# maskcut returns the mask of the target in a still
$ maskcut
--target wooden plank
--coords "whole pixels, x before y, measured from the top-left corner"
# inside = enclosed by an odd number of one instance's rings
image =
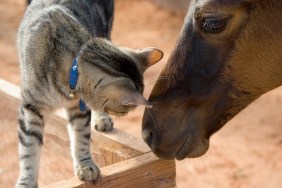
[[[50,115],[45,125],[44,138],[44,144],[42,152],[40,168],[41,168],[40,177],[39,181],[41,185],[47,185],[61,180],[67,178],[71,178],[73,175],[73,166],[70,154],[69,142],[69,138],[66,127],[67,121],[63,119]],[[0,105],[4,111],[0,114],[2,122],[0,125],[1,135],[4,139],[4,143],[0,147],[0,151],[5,152],[11,156],[7,161],[4,156],[0,157],[0,166],[8,170],[10,174],[18,174],[18,154],[17,144],[18,146],[17,137],[17,113],[20,100],[0,91],[1,105]],[[98,132],[92,130],[91,152],[94,162],[101,167],[112,164],[134,157],[141,155],[142,153],[138,151],[105,137]],[[13,182],[15,181],[12,179],[5,179],[4,183]],[[50,175],[54,173],[54,177]],[[8,151],[6,151],[8,147]]]
[[[0,79],[0,90],[7,94],[16,98],[20,99],[21,95],[20,97],[20,88],[17,86],[2,79]]]
[[[127,146],[142,153],[150,152],[150,148],[142,141],[122,131],[115,129],[111,131],[103,133],[99,133],[108,138],[119,143]],[[0,91],[2,91],[9,95],[14,97],[18,99],[20,99],[20,88],[17,86],[4,80],[0,79]],[[66,119],[66,115],[64,110],[60,108],[60,110],[55,111],[56,118],[55,119],[54,116],[52,121],[61,121]],[[61,134],[62,137],[66,138],[66,134]],[[50,131],[55,133],[56,131],[52,130],[50,127]]]
[[[145,150],[141,147],[138,147],[135,150],[135,146],[129,143],[134,143],[138,146],[142,145],[142,141],[136,139],[128,134],[118,130],[114,128],[114,130],[106,134],[101,133],[93,130],[91,136],[92,140],[91,149],[93,157],[100,166],[104,166],[125,160],[130,158],[135,157],[149,151],[149,149]],[[45,132],[44,137],[53,142],[62,148],[66,149],[68,148],[64,147],[69,145],[69,138],[66,127],[67,124],[66,117],[64,109],[56,111],[56,116],[50,115],[47,119],[45,127]],[[19,105],[20,95],[20,91],[19,87],[15,85],[0,79],[0,92],[3,92],[9,96],[14,97],[15,99],[14,105],[17,109]],[[132,146],[130,147],[122,143],[128,143]],[[124,141],[120,144],[119,140]]]
[[[103,133],[97,132],[93,128],[92,135],[92,142],[91,149],[95,159],[100,162],[100,166],[104,166],[125,160],[150,151],[149,147],[142,141],[135,138],[128,134],[123,132],[116,129],[107,133]],[[69,137],[66,130],[66,126],[67,124],[65,112],[63,109],[61,109],[55,112],[56,116],[50,115],[47,119],[44,138],[51,138],[53,142],[57,144],[63,148],[69,144]],[[15,103],[16,108],[18,108],[20,97],[20,88],[15,85],[0,79],[0,90],[9,96],[15,97],[16,102]]]
[[[91,152],[94,159],[99,165],[101,167],[119,162],[127,159],[141,155],[143,153],[135,149],[111,139],[96,131],[91,131]],[[69,145],[69,137],[66,129],[67,121],[58,117],[50,116],[50,117],[46,124],[45,128],[45,132],[44,136],[50,137],[55,142],[63,148],[67,145]]]
[[[105,137],[103,133],[92,130],[91,133],[91,152],[94,159],[99,165],[101,167],[112,164],[134,157],[138,156],[145,153],[131,147],[130,147],[115,140],[111,139],[111,137]],[[64,119],[55,116],[51,116],[47,123],[45,134],[46,135],[53,138],[53,141],[55,141],[62,146],[67,143],[68,145],[69,140],[68,135],[66,129],[67,121]],[[120,131],[114,130],[119,133],[120,140],[124,135],[126,138],[130,138],[127,133]],[[126,139],[130,142],[134,142],[135,140],[133,137],[133,140]],[[143,142],[140,139],[139,142]]]
[[[101,134],[105,137],[110,138],[110,139],[120,143],[143,153],[149,152],[151,151],[149,147],[141,140],[131,135],[119,130],[115,129],[112,131],[107,132],[103,132],[99,133]]]
[[[139,139],[132,136],[131,135],[117,129],[113,129],[112,131],[104,132],[99,132],[99,134],[103,135],[103,136],[108,138],[119,143],[127,146],[135,150],[145,153],[150,151],[150,149],[145,143]],[[64,110],[57,110],[55,113],[58,117],[66,119],[66,115]],[[94,127],[92,125],[92,130],[95,131]]]
[[[83,182],[75,178],[68,180],[64,180],[45,187],[59,187],[66,188],[75,187],[80,188],[89,187],[93,188],[100,187],[108,188],[113,187],[125,187],[123,188],[132,187],[165,187],[175,187],[175,161],[166,161],[158,159],[150,150],[148,146],[142,141],[131,136],[131,135],[115,129],[111,132],[105,133],[100,133],[92,130],[92,144],[91,149],[93,152],[94,158],[96,162],[103,161],[101,170],[102,174],[100,180],[94,185],[87,182]],[[52,139],[52,142],[56,143],[59,146],[64,148],[68,141],[68,136],[66,132],[66,122],[65,115],[60,111],[56,112],[57,116],[50,116],[51,118],[46,125],[51,124],[51,126],[46,126],[46,136]],[[0,79],[0,90],[11,96],[20,99],[19,88],[16,86]]]
[[[99,132],[95,131],[92,131],[91,136],[92,137],[91,142],[91,152],[99,155],[101,160],[97,159],[96,160],[100,166],[105,166],[109,165],[135,157],[143,154],[145,154],[141,152],[125,145],[115,141],[105,136]]]
[[[111,139],[103,136],[103,135],[96,131],[91,131],[91,153],[94,160],[100,167],[103,167],[109,165],[135,157],[144,154],[144,153],[122,144]],[[69,140],[67,132],[65,126],[61,124],[62,121],[52,119],[46,124],[45,129],[44,137],[50,139],[55,143],[62,148],[67,149],[66,146],[69,146]],[[68,149],[66,152],[70,152]]]
[[[87,183],[83,182],[76,178],[73,178],[69,180],[64,180],[51,185],[46,186],[43,188],[102,188],[115,188],[119,187],[126,188],[146,188],[159,188],[157,187],[166,188],[174,188],[176,184],[175,181],[175,163],[173,160],[169,161],[161,160],[156,157],[152,152],[150,152],[134,158],[133,158],[111,165],[101,168],[101,178],[94,184]]]
[[[0,187],[11,187],[15,184],[15,180],[19,173],[18,144],[17,134],[18,124],[18,119],[17,121],[18,114],[19,100],[7,94],[0,91],[0,96],[1,100],[0,104],[1,110],[0,115],[1,119],[0,128],[0,136],[2,140],[1,142],[0,149],[1,156],[0,157],[0,164],[1,168],[7,173],[7,178],[2,178],[2,175],[0,175]],[[73,177],[73,166],[70,154],[69,143],[68,139],[62,139],[56,135],[52,135],[45,131],[44,138],[44,145],[42,149],[41,155],[40,174],[39,181],[40,185],[47,185],[64,179]],[[60,124],[51,124],[50,127],[47,123],[44,130],[46,130],[52,127],[57,127],[58,129],[62,129],[61,133],[67,133],[63,126],[60,126]]]

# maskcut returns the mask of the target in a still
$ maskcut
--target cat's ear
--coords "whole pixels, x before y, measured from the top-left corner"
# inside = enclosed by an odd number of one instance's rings
[[[121,99],[120,102],[121,104],[126,106],[127,105],[132,105],[134,106],[143,105],[147,108],[153,107],[148,103],[148,102],[142,95],[137,92],[130,92],[126,93]]]
[[[139,57],[142,70],[144,71],[151,66],[155,64],[161,60],[163,56],[164,55],[162,51],[156,48],[152,47],[147,47],[149,48],[145,48],[136,50],[137,54],[138,58]]]

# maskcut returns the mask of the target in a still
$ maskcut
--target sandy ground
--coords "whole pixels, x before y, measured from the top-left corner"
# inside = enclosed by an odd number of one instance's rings
[[[186,187],[199,188],[280,188],[282,183],[282,88],[279,88],[263,96],[244,110],[211,139],[211,147],[207,154],[200,158],[194,159],[186,159],[182,161],[177,161],[177,187],[182,188]],[[155,5],[149,0],[116,0],[116,11],[112,39],[115,44],[135,48],[140,48],[148,46],[154,46],[163,50],[165,54],[164,58],[159,64],[155,65],[146,72],[145,77],[146,88],[144,96],[148,96],[160,71],[165,63],[170,53],[174,46],[184,18],[183,14],[177,14],[163,9]],[[20,83],[18,63],[15,46],[15,40],[16,30],[24,10],[25,1],[21,0],[0,0],[0,77],[16,84]],[[10,106],[1,105],[0,124],[0,135],[1,139],[0,148],[0,187],[13,187],[13,184],[16,180],[18,172],[16,144],[16,109],[7,108]],[[123,118],[115,119],[115,126],[137,137],[141,137],[141,120],[143,112],[143,108],[139,108]],[[54,172],[58,167],[59,163],[55,160],[48,163],[54,166]],[[40,177],[41,186],[50,182],[44,180],[49,177]],[[0,104],[4,103],[5,98],[0,96]],[[7,167],[8,160],[11,166]],[[43,155],[48,151],[43,150]],[[71,171],[70,165],[67,170]]]

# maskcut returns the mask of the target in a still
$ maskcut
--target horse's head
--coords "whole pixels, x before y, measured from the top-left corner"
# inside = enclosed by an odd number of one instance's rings
[[[149,98],[153,108],[146,110],[144,114],[142,136],[155,154],[161,158],[168,159],[183,159],[187,157],[197,157],[202,155],[208,150],[210,136],[217,131],[228,121],[254,100],[264,93],[277,87],[282,84],[282,19],[281,15],[282,1],[272,0],[194,0],[191,4],[178,43],[161,74],[159,78]]]

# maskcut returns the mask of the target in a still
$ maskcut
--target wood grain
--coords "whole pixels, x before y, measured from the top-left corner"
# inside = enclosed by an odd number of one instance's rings
[[[94,184],[83,182],[76,178],[61,181],[51,185],[46,186],[43,188],[102,188],[115,188],[119,187],[126,188],[159,188],[170,188],[175,187],[175,161],[167,161],[158,159],[152,152],[150,152],[133,158],[101,168],[101,178]]]

